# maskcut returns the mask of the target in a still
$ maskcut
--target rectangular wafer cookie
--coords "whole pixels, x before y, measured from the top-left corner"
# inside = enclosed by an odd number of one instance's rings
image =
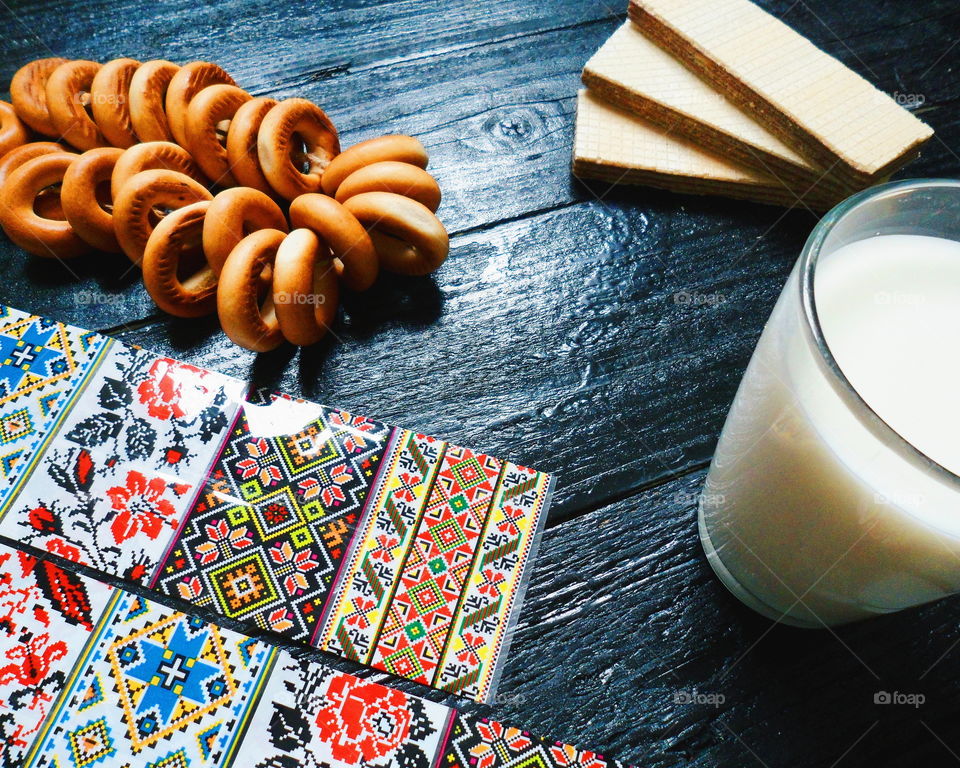
[[[766,174],[778,177],[799,190],[806,190],[812,183],[840,194],[853,191],[818,169],[734,104],[676,58],[649,39],[631,22],[626,21],[584,66],[582,80],[586,86],[605,100],[651,121],[709,150]]]
[[[815,210],[826,210],[839,201],[816,188],[804,193],[796,193],[777,179],[738,165],[706,152],[687,140],[675,137],[652,123],[607,103],[587,90],[581,90],[578,99],[573,171],[575,176],[618,184],[639,184],[682,193],[719,195],[784,206],[807,206]]]
[[[893,172],[917,155],[920,146],[932,136],[933,130],[864,79],[773,16],[747,0],[630,0],[629,17],[648,37],[707,79],[712,85],[816,165],[852,185],[865,186]]]

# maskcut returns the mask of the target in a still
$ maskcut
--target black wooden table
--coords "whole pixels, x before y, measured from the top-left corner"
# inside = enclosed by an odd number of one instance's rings
[[[425,142],[446,198],[439,214],[452,233],[452,257],[432,279],[383,279],[369,294],[348,301],[334,340],[303,352],[286,349],[257,357],[229,344],[212,321],[176,321],[159,314],[123,257],[96,257],[65,267],[32,258],[0,239],[0,301],[77,323],[200,365],[401,424],[557,473],[560,482],[523,614],[493,713],[501,719],[644,766],[942,766],[960,762],[960,598],[833,631],[803,631],[774,626],[739,605],[708,572],[695,531],[695,500],[727,408],[767,315],[815,219],[809,212],[651,191],[589,188],[569,176],[575,100],[581,66],[624,18],[626,0],[282,0],[265,4],[246,0],[69,0],[55,5],[38,0],[1,8],[0,81],[29,59],[51,55],[102,60],[118,57],[216,60],[253,93],[311,98],[335,118],[345,145],[390,131],[414,134]],[[938,133],[908,176],[960,176],[960,3],[949,0],[910,4],[893,0],[765,0],[762,4],[887,92],[908,96]],[[880,690],[925,694],[920,708],[873,704]],[[709,301],[685,303],[683,293],[708,295]]]

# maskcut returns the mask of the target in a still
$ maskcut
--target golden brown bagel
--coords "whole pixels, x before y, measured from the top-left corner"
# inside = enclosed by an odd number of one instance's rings
[[[247,187],[237,187],[220,192],[210,205],[203,232],[203,249],[209,264],[216,275],[221,273],[223,265],[236,245],[249,234],[260,229],[273,229],[287,232],[288,228],[285,216],[277,203],[263,192]]]
[[[340,150],[337,130],[322,109],[304,99],[295,98],[282,101],[268,112],[260,127],[257,144],[259,161],[267,181],[276,193],[287,200],[292,200],[301,194],[319,191],[324,170]],[[300,163],[305,165],[306,171],[301,170]],[[303,150],[297,145],[303,142]]]
[[[90,250],[89,245],[80,238],[67,221],[48,218],[36,213],[36,200],[43,190],[59,185],[71,163],[76,159],[76,155],[63,152],[58,152],[34,157],[12,172],[0,191],[0,224],[12,241],[25,250],[35,255],[46,258],[72,258]]]
[[[171,211],[202,200],[209,200],[213,197],[206,188],[190,177],[172,170],[154,169],[138,173],[124,183],[114,201],[113,217],[116,237],[124,253],[135,263],[140,264],[149,237],[159,220]]]
[[[83,151],[98,147],[109,146],[109,143],[87,111],[86,107],[91,97],[90,92],[94,78],[102,66],[94,61],[76,60],[63,63],[52,72],[46,82],[46,97],[49,114],[57,135],[73,146]]]
[[[20,68],[14,75],[10,84],[11,101],[20,119],[36,132],[48,136],[57,136],[58,133],[50,117],[46,100],[46,83],[51,73],[68,59],[56,57],[35,60]]]
[[[264,175],[259,160],[257,148],[257,138],[260,126],[264,118],[277,101],[271,98],[259,97],[250,100],[241,105],[234,115],[228,128],[226,146],[227,158],[233,174],[239,184],[256,189],[270,195],[275,194]]]
[[[447,257],[449,250],[449,238],[443,225],[427,207],[412,199],[389,192],[364,192],[349,198],[343,205],[369,230],[383,268],[399,273],[411,275],[425,275],[437,269]]]
[[[237,182],[231,170],[225,146],[225,134],[221,133],[220,124],[231,121],[240,106],[253,98],[247,92],[235,86],[223,84],[216,84],[204,88],[191,101],[187,110],[185,129],[187,141],[185,147],[214,184],[223,187],[235,186]]]
[[[29,136],[27,128],[17,116],[13,106],[6,102],[0,100],[0,158],[10,151],[27,143]]]
[[[248,235],[232,251],[221,272],[217,292],[217,309],[223,330],[234,343],[256,352],[266,352],[282,344],[283,338],[276,316],[272,292],[267,292],[261,309],[261,274],[273,264],[278,249],[286,235],[279,230],[263,229]]]
[[[435,213],[441,202],[441,191],[435,179],[419,166],[394,161],[381,161],[361,168],[350,175],[339,185],[335,197],[340,203],[355,195],[364,192],[379,191],[396,193],[417,200]]]
[[[64,175],[61,192],[61,204],[67,220],[81,238],[96,249],[109,252],[121,252],[120,247],[115,237],[110,190],[110,180],[115,164],[123,153],[122,148],[94,148],[75,158]]]
[[[94,120],[107,141],[115,147],[126,148],[136,143],[137,139],[132,126],[129,105],[129,93],[132,77],[140,65],[138,61],[127,58],[119,58],[104,64],[94,76],[90,90],[91,108]]]
[[[148,240],[141,265],[145,287],[157,305],[163,310],[177,317],[191,318],[204,316],[216,310],[217,277],[202,258],[201,242],[205,216],[211,203],[202,201],[191,204],[172,212],[158,223]],[[180,278],[185,254],[197,263],[197,269],[184,279]]]
[[[15,148],[0,158],[0,188],[14,170],[33,158],[47,154],[58,153],[69,153],[63,145],[53,142],[31,142]]]
[[[131,123],[138,139],[143,142],[164,141],[173,141],[165,111],[165,100],[168,86],[171,80],[180,68],[174,63],[164,60],[152,60],[141,64],[132,77],[129,90],[129,103]]]
[[[379,269],[379,261],[374,244],[361,223],[346,207],[329,197],[318,193],[299,196],[290,206],[291,223],[294,228],[307,228],[319,236],[322,242],[330,250],[338,274],[351,289],[360,291],[368,289],[376,279]]]
[[[333,196],[346,178],[363,167],[385,161],[395,161],[409,164],[426,169],[428,162],[428,156],[425,147],[414,137],[397,134],[379,137],[356,144],[338,155],[330,164],[324,173],[323,190],[326,194]]]
[[[300,228],[292,231],[279,246],[273,268],[273,301],[276,315],[282,335],[293,344],[304,346],[316,343],[326,335],[336,318],[339,296],[339,286],[335,266],[322,242],[311,230]]]
[[[173,140],[182,146],[187,146],[186,116],[189,103],[199,92],[208,86],[216,84],[237,85],[232,77],[218,65],[208,62],[191,62],[178,70],[170,80],[165,97],[165,111]]]
[[[116,164],[111,182],[111,190],[113,197],[117,197],[123,184],[134,175],[146,170],[161,169],[176,171],[184,174],[205,185],[206,178],[187,150],[171,142],[149,142],[136,145],[127,150]]]

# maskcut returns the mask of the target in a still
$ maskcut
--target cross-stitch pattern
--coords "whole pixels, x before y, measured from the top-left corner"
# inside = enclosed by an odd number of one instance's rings
[[[447,707],[407,695],[397,690],[333,670],[320,664],[289,659],[277,666],[264,693],[265,704],[259,708],[248,732],[246,743],[261,745],[261,754],[267,755],[256,763],[257,768],[351,768],[358,766],[373,768],[430,768],[435,764],[451,713]]]
[[[453,725],[441,764],[442,768],[623,768],[619,762],[608,759],[593,751],[579,749],[573,746],[559,742],[549,742],[521,729],[488,719],[474,719],[458,714]]]
[[[449,706],[427,701],[315,662],[295,658],[264,641],[215,626],[123,590],[115,590],[19,552],[0,549],[0,767],[61,768],[353,768],[622,768],[597,753],[538,738],[526,731],[494,721],[462,715]]]
[[[68,558],[138,581],[152,574],[218,448],[244,390],[240,382],[117,343],[111,350],[66,418],[0,524],[0,532]]]
[[[26,764],[54,768],[98,766],[229,766],[277,652],[265,643],[195,619],[129,593],[122,593],[77,663],[70,686],[51,715]]]
[[[247,405],[239,417],[185,523],[156,575],[154,587],[200,605],[210,605],[231,618],[244,619],[298,640],[309,642],[323,613],[325,602],[359,519],[391,431],[383,424],[334,409],[279,399],[265,406]]]
[[[549,476],[405,430],[400,432],[385,461],[374,504],[358,544],[349,561],[332,609],[321,633],[319,646],[404,677],[483,700],[492,692],[509,617],[522,590],[525,565],[538,533],[549,492]]]
[[[75,395],[108,343],[106,338],[94,333],[51,321],[0,305],[0,509],[57,418]]]
[[[21,552],[0,546],[0,768],[13,768],[20,765],[26,750],[30,747],[63,687],[71,668],[82,650],[85,640],[105,608],[109,597],[109,590],[105,585],[90,581]]]
[[[70,391],[49,407],[45,438],[10,464],[18,477],[0,511],[0,534],[212,609],[225,616],[481,702],[492,697],[550,497],[550,476],[355,414],[278,395],[244,397],[245,383],[84,332],[6,310],[0,314],[0,351],[9,347],[0,370],[0,447],[5,434],[27,434],[23,413],[2,399],[16,387],[21,398],[44,376],[50,378],[65,365],[73,372],[61,382]]]

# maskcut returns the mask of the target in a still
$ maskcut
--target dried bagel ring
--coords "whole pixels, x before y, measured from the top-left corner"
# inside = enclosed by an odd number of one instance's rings
[[[306,346],[319,342],[326,334],[335,320],[339,297],[339,286],[335,266],[324,245],[313,231],[302,228],[291,232],[280,245],[273,268],[273,300],[277,319],[284,338],[295,345]]]
[[[206,188],[190,177],[172,170],[154,169],[138,173],[127,181],[114,199],[113,215],[116,237],[124,253],[135,263],[140,264],[149,237],[159,220],[171,211],[199,201],[210,200],[212,196]]]
[[[379,260],[373,242],[361,223],[344,206],[328,196],[314,193],[300,196],[291,204],[290,211],[291,224],[295,228],[307,228],[316,233],[332,254],[338,274],[351,289],[360,291],[368,289],[376,279],[379,269]]]
[[[203,238],[203,249],[210,267],[218,275],[235,246],[245,237],[256,230],[273,229],[287,232],[288,228],[286,219],[278,204],[266,194],[248,187],[235,187],[221,192],[214,198],[204,225]]]
[[[75,159],[64,175],[61,192],[61,202],[66,219],[81,238],[95,248],[106,252],[120,252],[121,248],[116,240],[112,212],[112,198],[109,192],[111,175],[117,161],[123,153],[123,149],[107,147],[89,150]]]
[[[13,242],[25,250],[40,257],[65,259],[77,256],[90,250],[89,245],[80,238],[67,221],[48,218],[37,213],[35,203],[39,194],[45,189],[54,188],[61,183],[68,168],[77,156],[69,153],[59,152],[35,157],[16,169],[10,176],[0,192],[0,224]]]
[[[379,137],[356,144],[340,154],[330,163],[323,177],[323,191],[333,197],[345,179],[363,167],[385,161],[395,161],[413,165],[426,169],[428,162],[428,154],[421,142],[414,137],[396,134]]]
[[[149,142],[136,145],[125,151],[122,157],[116,164],[111,182],[112,197],[117,197],[124,183],[133,176],[145,170],[162,169],[180,172],[202,184],[206,184],[206,178],[199,167],[187,151],[178,145],[171,142]]]
[[[58,135],[78,149],[85,150],[110,145],[99,128],[87,111],[92,83],[101,65],[92,61],[76,60],[63,63],[51,73],[46,84],[47,105],[52,122]]]
[[[182,146],[187,146],[186,115],[189,104],[199,92],[210,85],[218,84],[237,85],[232,77],[218,65],[208,62],[192,62],[181,67],[171,79],[168,86],[165,99],[165,111],[173,140]]]
[[[272,292],[267,292],[261,303],[262,283],[260,277],[264,270],[272,266],[278,249],[286,236],[284,232],[271,229],[263,229],[248,235],[234,249],[221,272],[217,292],[217,309],[223,330],[234,343],[256,352],[264,352],[274,349],[282,343],[283,338],[276,315]]]
[[[115,147],[126,148],[138,142],[130,117],[129,97],[130,85],[134,74],[140,65],[139,61],[127,58],[117,58],[103,65],[93,78],[90,90],[91,106],[94,120],[107,141]]]
[[[282,101],[270,110],[262,122],[258,136],[258,155],[264,175],[275,192],[288,201],[301,194],[319,191],[324,170],[340,150],[336,128],[321,108],[306,99],[295,98]],[[301,171],[300,163],[307,171]]]
[[[361,168],[350,175],[339,185],[335,196],[337,201],[342,202],[359,193],[375,191],[392,192],[416,200],[435,213],[441,201],[441,191],[435,179],[423,169],[411,164],[394,161],[381,161]]]
[[[222,131],[221,125],[231,120],[241,105],[253,98],[239,87],[223,84],[216,84],[203,89],[191,101],[187,110],[185,129],[187,141],[185,147],[189,151],[206,175],[217,185],[224,187],[236,186],[237,181],[231,170],[225,146],[226,132]]]
[[[162,310],[177,317],[192,318],[204,316],[216,311],[217,277],[204,261],[201,243],[205,217],[211,203],[201,200],[174,211],[158,223],[148,240],[141,265],[145,287],[154,301]]]
[[[257,148],[257,138],[260,126],[267,113],[277,104],[276,100],[266,97],[258,97],[244,103],[235,113],[228,128],[226,144],[227,158],[233,174],[239,184],[256,189],[269,195],[275,194],[263,173],[259,160]]]
[[[179,70],[180,66],[165,60],[152,60],[141,64],[132,77],[129,90],[129,108],[131,121],[135,134],[141,142],[165,141],[173,141],[165,111],[165,98],[170,81]]]
[[[437,269],[445,260],[449,251],[449,237],[443,225],[427,207],[412,199],[389,192],[365,192],[349,198],[343,205],[368,229],[375,244],[381,265],[388,270],[407,275],[425,275]]]
[[[13,106],[6,102],[0,100],[0,157],[12,150],[25,144],[30,138],[26,127],[18,117]]]
[[[46,92],[46,83],[51,73],[68,59],[55,57],[34,60],[20,68],[14,75],[10,84],[11,101],[20,119],[36,132],[48,136],[55,136],[59,134],[52,121],[47,107]]]
[[[15,148],[0,158],[0,188],[14,170],[33,158],[48,154],[59,153],[65,153],[72,154],[62,145],[52,142],[31,142]]]

